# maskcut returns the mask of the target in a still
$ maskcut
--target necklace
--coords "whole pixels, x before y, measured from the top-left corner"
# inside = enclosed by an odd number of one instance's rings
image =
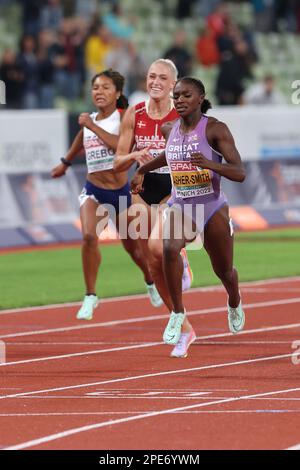
[[[150,110],[150,102],[149,99],[146,103],[146,111],[150,118],[154,119],[155,120],[160,120],[167,116],[173,108],[174,106],[172,101],[170,100],[168,104],[168,108],[167,110],[163,112],[161,109],[159,113],[151,111]]]

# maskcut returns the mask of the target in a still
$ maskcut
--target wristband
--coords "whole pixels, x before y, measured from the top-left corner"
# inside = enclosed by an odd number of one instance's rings
[[[62,157],[61,159],[60,159],[63,164],[69,167],[70,166],[73,164],[71,162],[66,160],[66,159]]]

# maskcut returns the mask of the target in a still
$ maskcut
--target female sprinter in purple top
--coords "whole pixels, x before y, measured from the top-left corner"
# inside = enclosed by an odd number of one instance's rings
[[[173,310],[163,336],[164,342],[175,346],[171,354],[174,357],[186,357],[189,346],[197,337],[187,317],[183,302],[181,285],[182,265],[180,251],[187,243],[192,241],[198,231],[204,233],[204,246],[210,258],[214,271],[222,282],[228,294],[228,322],[230,331],[235,334],[243,328],[245,320],[240,297],[237,272],[233,265],[233,231],[226,197],[220,188],[221,175],[233,181],[242,182],[245,178],[245,171],[233,138],[226,124],[204,114],[211,106],[205,95],[204,86],[200,80],[189,77],[185,77],[176,82],[173,92],[174,105],[181,118],[164,126],[164,131],[168,136],[165,152],[154,160],[140,167],[132,180],[132,191],[137,192],[142,188],[143,174],[168,163],[172,179],[172,194],[167,203],[169,207],[165,211],[164,234],[164,265],[165,279],[173,304]],[[185,230],[186,226],[192,226],[192,233]],[[178,236],[178,219],[181,226],[180,235]]]
[[[80,216],[83,234],[82,253],[82,260],[86,291],[82,306],[77,314],[77,319],[84,320],[92,319],[94,310],[98,303],[98,298],[96,292],[96,280],[101,260],[101,256],[98,248],[98,235],[96,231],[97,226],[101,219],[99,212],[102,206],[114,206],[116,217],[115,223],[118,230],[122,218],[126,229],[130,220],[127,213],[127,209],[131,204],[131,196],[128,181],[127,171],[116,173],[113,168],[115,153],[119,138],[119,133],[123,110],[127,107],[127,100],[122,93],[125,78],[115,70],[110,69],[97,74],[92,80],[92,100],[98,111],[91,114],[83,113],[79,116],[79,123],[81,127],[65,157],[58,166],[53,169],[52,177],[60,177],[64,175],[72,160],[84,146],[88,173],[86,183],[79,197],[80,207]],[[143,272],[151,302],[154,306],[156,300],[159,295],[153,282],[145,259],[137,241],[132,239],[126,233],[121,236],[122,244],[133,260]],[[124,203],[122,207],[121,198]]]

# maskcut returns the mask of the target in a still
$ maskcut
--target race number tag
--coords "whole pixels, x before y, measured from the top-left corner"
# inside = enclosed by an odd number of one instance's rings
[[[87,168],[88,166],[88,173],[90,173],[112,169],[115,155],[114,151],[102,145],[100,139],[94,137],[90,139],[86,139],[85,145]]]
[[[182,198],[199,197],[211,194],[214,192],[212,184],[212,176],[209,170],[194,166],[191,162],[183,161],[178,161],[174,162],[171,162],[170,166],[173,183],[177,198]]]

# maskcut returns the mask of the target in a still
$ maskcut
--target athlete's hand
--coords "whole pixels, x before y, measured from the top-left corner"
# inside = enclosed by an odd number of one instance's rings
[[[65,175],[66,171],[68,167],[62,163],[52,169],[51,173],[51,177],[54,178],[60,177],[64,175]]]
[[[208,169],[210,168],[211,160],[209,160],[202,154],[198,152],[194,152],[196,153],[191,153],[191,160],[190,160],[192,164],[198,167],[200,167],[204,169]]]
[[[134,157],[137,163],[139,163],[139,165],[143,165],[143,164],[147,163],[153,159],[152,155],[149,152],[151,146],[148,146],[141,150],[137,151],[134,152]]]
[[[143,187],[144,175],[140,175],[137,171],[134,175],[132,180],[131,181],[131,193],[133,194],[137,194],[143,191]]]
[[[81,113],[78,118],[78,122],[81,127],[86,127],[90,129],[92,128],[94,124],[93,121],[90,116],[89,113]]]

